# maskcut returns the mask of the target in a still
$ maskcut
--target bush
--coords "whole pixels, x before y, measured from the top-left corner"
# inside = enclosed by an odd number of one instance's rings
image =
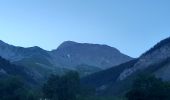
[[[143,76],[139,76],[134,82],[132,88],[126,95],[127,99],[130,100],[170,100],[170,84],[168,82],[164,82],[160,79],[153,77],[155,76],[151,76],[141,75]]]

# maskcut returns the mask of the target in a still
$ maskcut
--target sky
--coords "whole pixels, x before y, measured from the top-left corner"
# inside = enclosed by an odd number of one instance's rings
[[[118,49],[123,53],[128,55],[132,57],[137,57],[139,56],[154,45],[161,40],[170,36],[170,0],[0,0],[0,40],[16,46],[21,46],[25,47],[38,46],[44,49],[49,50],[55,49],[64,41],[70,40],[82,43],[86,43],[105,44],[114,47]]]

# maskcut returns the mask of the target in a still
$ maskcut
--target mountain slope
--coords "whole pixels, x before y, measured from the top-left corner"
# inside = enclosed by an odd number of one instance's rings
[[[22,66],[15,65],[10,63],[9,61],[4,59],[0,57],[0,77],[1,77],[16,76],[21,78],[23,80],[28,84],[31,85],[35,85],[39,84],[38,82],[39,78],[35,77],[32,71],[27,69],[26,67]]]
[[[121,64],[117,66],[115,66],[111,68],[98,72],[95,73],[82,78],[81,81],[82,84],[86,86],[92,87],[96,89],[97,94],[102,95],[100,94],[105,95],[107,94],[108,96],[109,94],[112,95],[120,93],[120,90],[119,89],[121,88],[121,84],[120,87],[118,86],[120,83],[120,81],[118,81],[118,78],[122,71],[124,71],[124,70],[132,67],[138,60],[139,59],[135,59],[133,60],[132,60],[128,62]],[[114,90],[111,91],[106,93],[104,92],[109,91],[107,90],[111,88],[114,88]],[[118,89],[115,89],[116,87]],[[118,82],[119,84],[116,83]]]
[[[95,73],[82,79],[83,84],[87,84],[96,88],[97,92],[97,93],[101,94],[119,95],[124,93],[129,89],[131,85],[133,80],[139,75],[137,74],[152,74],[166,81],[170,81],[170,75],[169,77],[170,69],[170,38],[166,38],[168,39],[163,40],[157,44],[152,48],[142,55],[137,59],[120,65],[118,66],[114,66],[114,67],[107,70],[102,71],[97,73]]]
[[[94,85],[96,89],[97,88],[101,87],[105,85],[105,86],[108,85],[113,82],[117,80],[117,78],[123,70],[131,67],[137,62],[137,59],[133,60],[132,60],[128,62],[121,64],[117,66],[115,66],[111,68],[98,72],[95,73],[90,75],[83,78],[82,79],[82,83],[85,83],[87,85],[92,85],[94,88]]]
[[[132,74],[138,70],[141,70],[146,69],[146,68],[156,64],[158,64],[162,62],[167,60],[170,56],[170,38],[166,38],[168,39],[163,40],[156,45],[148,51],[145,53],[140,57],[139,58],[138,62],[131,68],[125,70],[120,74],[119,79],[122,80],[128,76]]]

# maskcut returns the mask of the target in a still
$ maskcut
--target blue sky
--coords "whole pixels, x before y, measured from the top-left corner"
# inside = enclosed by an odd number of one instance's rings
[[[69,40],[80,42],[94,43],[101,44],[105,44],[109,45],[118,49],[122,52],[133,57],[137,57],[144,52],[150,48],[159,41],[165,38],[170,36],[170,0],[0,0],[0,39],[8,43],[18,46],[28,47],[33,46],[39,46],[47,50],[56,49],[58,45],[64,41]]]

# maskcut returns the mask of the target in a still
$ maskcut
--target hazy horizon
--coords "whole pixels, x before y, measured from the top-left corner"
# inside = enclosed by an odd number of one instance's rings
[[[57,0],[7,0],[0,0],[0,40],[13,45],[18,46],[27,47],[38,46],[46,50],[50,50],[55,49],[64,41],[68,41],[69,40],[77,42],[84,43],[105,44],[116,48],[123,53],[128,55],[132,57],[137,57],[153,46],[158,42],[170,36],[170,12],[169,14],[170,8],[170,1],[166,0],[165,1],[145,0],[123,0],[119,1],[115,0],[85,0],[87,1],[79,0],[71,0],[73,1],[65,0],[61,1]]]

